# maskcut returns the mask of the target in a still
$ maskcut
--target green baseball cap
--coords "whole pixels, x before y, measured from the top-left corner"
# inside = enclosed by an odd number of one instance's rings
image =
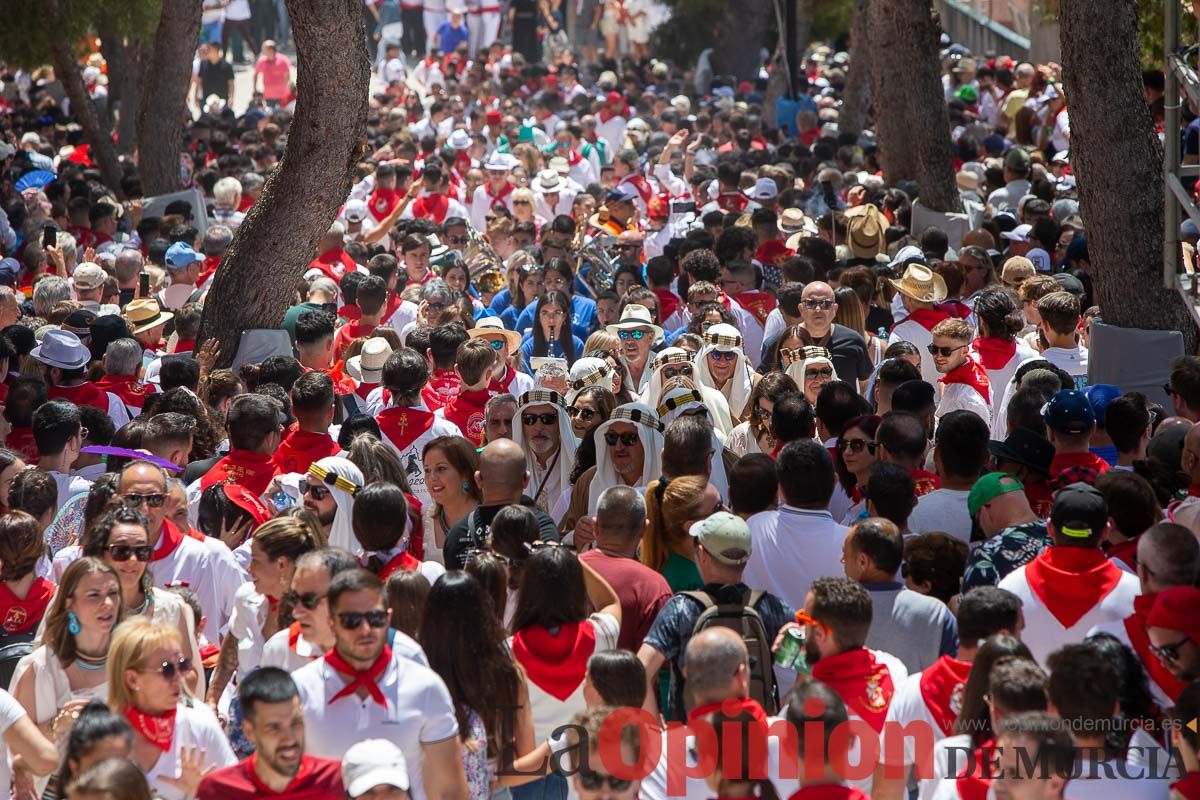
[[[982,507],[1000,495],[1015,491],[1023,491],[1023,485],[1020,480],[1009,473],[1003,472],[991,472],[979,478],[971,488],[967,502],[970,516],[975,517]]]

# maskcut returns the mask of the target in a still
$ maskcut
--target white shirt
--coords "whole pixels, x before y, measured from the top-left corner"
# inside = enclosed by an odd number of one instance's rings
[[[297,634],[294,644],[291,639],[291,627],[278,631],[267,640],[263,648],[259,666],[275,666],[290,672],[294,672],[323,656],[324,652],[304,637],[297,627]],[[414,639],[399,631],[390,631],[391,639],[390,644],[394,658],[407,659],[425,667],[429,666],[426,655],[421,647]]]
[[[201,756],[201,770],[231,766],[237,761],[228,739],[216,717],[206,705],[198,704],[190,707],[180,704],[177,709],[174,732],[170,748],[160,756],[152,768],[145,773],[149,786],[164,800],[184,800],[186,794],[158,778],[162,775],[177,779],[180,775],[179,752],[184,748],[195,748]]]
[[[11,726],[28,714],[16,699],[6,691],[0,689],[0,797],[9,797],[11,793],[11,772],[10,759],[6,743],[2,736]]]
[[[898,750],[902,752],[903,764],[908,767],[916,762],[916,740],[912,735],[904,736],[902,728],[912,727],[913,731],[923,728],[932,732],[936,740],[940,735],[940,730],[920,690],[920,682],[921,672],[909,674],[901,683],[895,685],[895,691],[888,708],[881,740],[881,759],[884,754],[890,755]],[[901,747],[894,744],[895,738],[901,738]]]
[[[399,334],[408,325],[416,320],[419,309],[418,305],[409,301],[402,301],[390,318],[386,320],[381,321],[381,326],[391,326]]]
[[[1020,637],[1037,661],[1044,665],[1049,654],[1067,643],[1080,642],[1093,627],[1106,622],[1118,622],[1133,613],[1133,601],[1140,593],[1140,584],[1136,575],[1122,572],[1118,584],[1070,628],[1064,628],[1032,590],[1026,576],[1027,565],[1023,565],[1000,580],[999,588],[1013,592],[1022,602],[1026,626]]]
[[[761,512],[747,519],[752,541],[751,555],[743,573],[743,582],[753,589],[761,589],[776,595],[787,605],[795,609],[803,608],[805,598],[813,581],[824,576],[843,576],[843,568],[841,563],[846,527],[834,522],[829,512],[800,509],[783,504],[778,510]]]
[[[1066,348],[1054,347],[1048,348],[1041,353],[1041,357],[1064,370],[1077,380],[1074,388],[1082,390],[1087,387],[1088,359],[1088,349],[1078,344],[1075,348]]]
[[[936,384],[942,387],[942,394],[935,413],[935,425],[945,415],[958,410],[970,411],[985,421],[991,430],[992,421],[991,406],[974,386],[963,383],[952,383],[950,384]],[[994,388],[989,394],[994,393]]]
[[[54,470],[43,470],[55,480],[58,492],[57,508],[61,509],[70,498],[78,494],[84,494],[89,492],[93,482],[80,475],[69,473],[64,473]]]
[[[906,319],[894,327],[888,338],[888,345],[901,341],[906,341],[914,345],[921,354],[921,369],[922,379],[936,387],[940,376],[934,364],[933,358],[927,352],[928,345],[932,343],[932,333],[919,323],[911,319]]]
[[[787,328],[787,324],[783,317],[782,313],[778,307],[770,311],[765,321],[764,334],[764,341],[768,341],[777,334],[781,333]]]
[[[209,629],[226,633],[233,611],[235,594],[244,582],[244,575],[226,547],[220,550],[208,546],[185,533],[180,543],[172,552],[148,565],[157,586],[164,589],[171,582],[184,582],[195,592],[203,610],[209,620]]]
[[[293,678],[298,688],[306,724],[306,752],[312,755],[341,759],[352,744],[367,739],[382,738],[397,744],[405,755],[410,783],[410,795],[416,800],[424,800],[425,794],[422,777],[423,745],[438,743],[458,735],[458,726],[452,699],[442,679],[431,670],[406,659],[391,658],[378,685],[387,700],[386,710],[370,697],[345,696],[332,703],[328,701],[348,683],[323,657],[294,672]]]
[[[911,532],[915,535],[936,531],[944,532],[956,537],[966,543],[970,543],[971,521],[967,506],[968,490],[954,490],[942,488],[933,491],[919,498],[916,506],[909,518],[908,525]]]
[[[1015,355],[1003,366],[994,370],[985,368],[989,381],[991,394],[992,428],[994,438],[1001,439],[1005,438],[1005,429],[1000,425],[1002,418],[1000,412],[1004,405],[1007,387],[1012,378],[1021,364],[1028,360],[1040,357],[1038,353],[1021,338],[1017,338]]]
[[[1063,800],[1166,800],[1170,795],[1169,784],[1179,777],[1174,770],[1167,770],[1169,754],[1145,732],[1138,728],[1130,739],[1130,748],[1122,765],[1113,760],[1098,763],[1082,756],[1078,772],[1079,777],[1068,781],[1063,791]],[[1175,775],[1169,778],[1161,777],[1165,773]]]
[[[242,674],[246,674],[260,665],[265,640],[262,631],[269,612],[269,604],[266,597],[258,593],[252,583],[247,582],[237,588],[234,598],[234,603],[229,626],[229,634],[237,639],[238,669]]]
[[[409,482],[411,492],[424,506],[431,503],[431,497],[426,487],[423,465],[423,449],[428,442],[440,436],[462,436],[462,432],[457,425],[444,418],[435,416],[431,427],[415,439],[406,447],[401,449],[389,439],[385,432],[382,439],[397,452]]]

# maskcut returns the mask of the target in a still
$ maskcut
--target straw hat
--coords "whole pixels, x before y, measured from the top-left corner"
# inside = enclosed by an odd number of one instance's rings
[[[515,352],[521,345],[521,336],[518,332],[506,329],[499,317],[483,317],[475,322],[475,327],[468,332],[469,337],[478,338],[493,335],[502,335],[505,339],[510,353]]]
[[[132,300],[126,307],[123,315],[131,331],[134,335],[164,324],[175,316],[170,312],[162,311],[156,300],[148,298]]]
[[[364,342],[360,354],[349,358],[346,363],[346,372],[354,379],[360,383],[372,384],[381,382],[382,372],[383,367],[392,352],[392,348],[386,339],[379,337],[373,337]]]
[[[787,236],[799,235],[816,236],[819,232],[816,223],[799,208],[787,208],[782,211],[777,224],[779,231]]]
[[[914,300],[921,302],[936,303],[945,300],[947,296],[947,288],[944,279],[927,266],[922,264],[914,263],[908,265],[901,279],[889,279],[889,283],[900,293]]]
[[[619,331],[641,328],[650,328],[653,332],[652,342],[661,337],[663,333],[662,328],[654,323],[652,314],[647,307],[639,304],[631,304],[625,308],[618,323],[606,326],[606,332],[617,336]]]
[[[845,210],[845,217],[847,236],[847,244],[854,258],[873,259],[886,248],[885,230],[886,222],[878,208],[874,205],[866,204]]]

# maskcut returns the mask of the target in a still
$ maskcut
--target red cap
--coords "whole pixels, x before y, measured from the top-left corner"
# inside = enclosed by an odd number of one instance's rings
[[[485,117],[486,123],[489,125],[499,125],[502,121],[502,115],[500,111],[496,109],[491,109],[486,112]]]
[[[606,103],[609,105],[620,103],[624,100],[621,94],[615,91],[608,92],[606,99]]]
[[[271,513],[258,497],[241,484],[226,482],[224,486],[224,491],[228,499],[250,515],[256,527],[263,524],[271,518]]]
[[[648,215],[650,219],[660,220],[669,218],[670,210],[670,201],[668,196],[664,194],[653,195],[648,204]]]
[[[753,92],[753,85],[747,81],[743,81],[738,84],[738,92],[741,94],[747,94]]]
[[[1181,632],[1200,645],[1200,589],[1186,586],[1174,586],[1166,589],[1156,594],[1153,606],[1147,617],[1147,626],[1164,628]]]

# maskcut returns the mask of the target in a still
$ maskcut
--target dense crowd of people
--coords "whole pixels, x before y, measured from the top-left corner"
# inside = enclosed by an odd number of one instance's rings
[[[286,148],[295,94],[285,4],[206,0],[179,186],[199,201],[144,198],[134,159],[122,157],[120,185],[105,185],[52,69],[0,71],[0,680],[0,797],[231,800],[250,797],[565,800],[908,798],[1200,798],[1200,357],[1161,361],[1168,403],[1088,377],[1094,307],[1086,225],[1079,213],[1061,69],[975,55],[946,41],[943,79],[969,232],[914,224],[920,186],[883,182],[873,136],[838,129],[849,56],[821,45],[805,56],[806,89],[794,119],[776,118],[757,85],[650,60],[644,0],[581,1],[571,42],[559,3],[365,3],[376,73],[365,150],[350,191],[283,309],[256,309],[279,326],[243,331],[233,358],[197,336],[214,277],[224,269],[284,271],[287,265],[224,264],[227,250]],[[96,108],[112,116],[99,52],[79,64]],[[234,66],[255,55],[252,98],[237,98]],[[1161,76],[1146,75],[1147,103],[1161,109]]]

